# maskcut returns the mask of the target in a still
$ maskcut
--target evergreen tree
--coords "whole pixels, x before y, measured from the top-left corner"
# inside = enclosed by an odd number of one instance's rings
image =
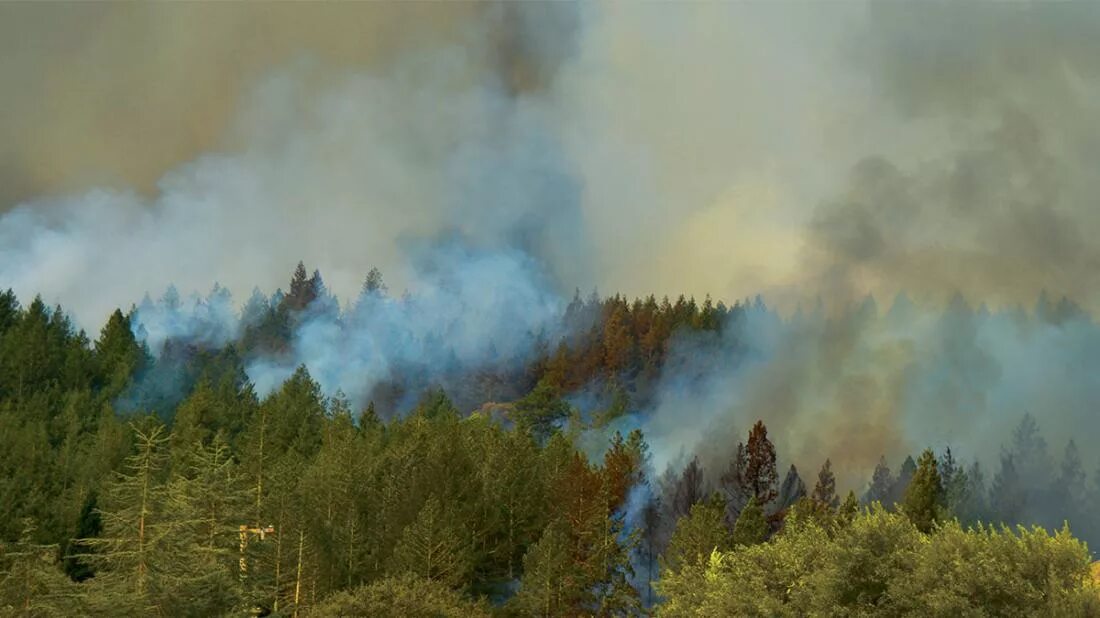
[[[465,542],[466,534],[457,526],[453,516],[445,512],[439,500],[433,497],[425,503],[415,521],[406,527],[394,552],[392,560],[394,574],[410,573],[422,578],[438,581],[452,587],[460,587],[467,577],[472,566],[469,549]]]
[[[509,604],[523,615],[546,617],[570,615],[571,609],[579,605],[585,594],[583,587],[585,582],[578,574],[572,559],[572,545],[568,531],[560,520],[550,524],[524,557],[523,564],[523,575],[519,591]]]
[[[777,498],[777,507],[780,509],[787,509],[799,500],[806,496],[807,492],[805,485],[801,478],[794,464],[792,464],[789,469],[779,490]]]
[[[823,465],[819,472],[818,478],[811,496],[814,501],[831,509],[835,509],[839,506],[840,502],[836,492],[836,485],[835,476],[831,469],[831,462],[828,458]]]
[[[747,469],[748,454],[743,443],[739,443],[736,448],[728,466],[720,480],[720,485],[725,497],[727,508],[726,521],[732,526],[740,512],[751,497],[750,493]]]
[[[138,375],[151,364],[151,360],[142,345],[135,339],[131,327],[130,319],[124,316],[117,309],[110,317],[95,345],[95,356],[97,368],[97,385],[111,398],[120,395],[130,383],[133,378]]]
[[[846,525],[852,522],[858,513],[859,509],[859,503],[855,496],[854,491],[850,490],[845,499],[838,509],[837,520]]]
[[[162,609],[173,615],[188,615],[201,616],[227,613],[239,604],[242,594],[239,584],[240,570],[240,525],[246,521],[248,499],[245,484],[224,440],[218,434],[209,444],[197,439],[172,463],[176,473],[166,487],[166,510],[163,517],[172,530],[165,542],[176,559],[162,567]]]
[[[776,486],[778,482],[775,447],[767,436],[767,430],[762,421],[757,421],[750,432],[746,448],[745,473],[746,488],[751,498],[755,499],[758,506],[763,509],[769,509],[777,496]]]
[[[1028,496],[1012,455],[1002,453],[1000,469],[994,477],[990,492],[990,506],[994,516],[1003,521],[1010,522],[1018,522],[1028,503]]]
[[[675,486],[672,504],[672,512],[676,520],[691,513],[692,506],[702,501],[707,494],[702,467],[699,463],[698,458],[694,457],[684,469],[678,481]]]
[[[34,542],[34,526],[29,520],[24,520],[23,530],[17,543],[7,547],[0,546],[0,614],[14,616],[53,616],[62,617],[82,614],[87,611],[80,602],[76,585],[66,577],[57,562],[58,547],[54,545],[42,545]]]
[[[900,503],[904,498],[905,493],[916,471],[916,463],[911,456],[907,456],[902,465],[890,493],[889,503],[893,504]]]
[[[1074,440],[1070,439],[1066,447],[1058,478],[1055,487],[1056,507],[1067,518],[1074,521],[1083,513],[1086,503],[1087,492],[1086,477],[1080,455]]]
[[[140,613],[161,611],[162,575],[175,562],[170,543],[171,527],[165,516],[165,493],[160,479],[165,463],[163,448],[167,440],[163,426],[155,424],[144,429],[132,424],[136,452],[126,459],[124,469],[107,488],[105,503],[101,515],[103,522],[103,536],[81,540],[81,544],[88,546],[94,550],[86,556],[96,566],[97,574],[89,590],[89,602],[96,607],[118,613]]]
[[[361,292],[361,296],[383,295],[387,290],[381,271],[373,266],[368,273],[364,281]]]
[[[872,479],[867,491],[864,495],[863,502],[866,504],[871,504],[875,502],[879,502],[890,507],[890,499],[895,481],[884,457],[881,457],[873,472]]]
[[[945,513],[959,517],[965,512],[966,506],[970,501],[968,493],[970,489],[970,484],[966,471],[958,464],[949,446],[940,458],[938,464],[941,479],[943,502]]]
[[[984,473],[978,461],[974,461],[966,473],[966,480],[967,484],[963,501],[957,509],[957,516],[964,522],[988,521],[987,490]]]
[[[928,533],[932,528],[933,524],[942,518],[943,510],[943,486],[936,459],[931,450],[925,450],[919,458],[917,470],[907,489],[902,507],[905,514],[920,531]]]

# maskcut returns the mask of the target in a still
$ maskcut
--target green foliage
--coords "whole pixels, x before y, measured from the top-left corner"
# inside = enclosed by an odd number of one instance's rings
[[[78,595],[78,586],[65,576],[57,562],[58,546],[36,544],[33,540],[33,524],[28,520],[24,520],[23,531],[18,542],[6,546],[0,544],[0,614],[7,616],[58,617],[77,615],[87,611]]]
[[[409,573],[421,578],[438,581],[452,587],[460,587],[467,579],[472,563],[468,542],[468,534],[458,526],[454,514],[445,512],[439,500],[434,497],[428,499],[415,520],[404,528],[391,559],[392,572],[396,574]]]
[[[929,532],[937,520],[941,519],[944,508],[944,492],[936,459],[931,450],[925,450],[919,458],[917,470],[906,491],[902,507],[903,511],[920,531]]]
[[[538,383],[530,393],[516,402],[513,409],[515,422],[521,427],[529,430],[536,436],[544,438],[550,435],[556,428],[559,423],[569,416],[571,410],[569,406],[562,398],[559,389],[548,380],[544,379]]]
[[[673,332],[692,328],[702,343],[742,308],[679,300],[576,299],[567,316],[577,335],[540,343],[540,357],[527,368],[492,367],[481,372],[493,388],[467,388],[464,374],[441,381],[449,389],[428,388],[412,411],[392,407],[417,393],[398,386],[368,395],[382,403],[355,418],[342,394],[327,399],[304,367],[260,402],[243,373],[244,357],[286,351],[294,324],[326,298],[319,274],[309,277],[302,266],[287,297],[249,302],[242,341],[217,349],[178,344],[153,361],[124,312],[113,313],[94,344],[39,298],[23,310],[9,292],[0,297],[0,615],[244,615],[255,609],[281,615],[488,615],[491,601],[499,613],[542,616],[633,615],[643,613],[636,584],[660,615],[1097,615],[1097,592],[1085,584],[1088,553],[1065,529],[1052,536],[1040,529],[966,528],[947,517],[973,522],[995,514],[1023,518],[1041,508],[1090,523],[1100,504],[1073,443],[1056,470],[1033,418],[1024,418],[988,493],[980,466],[960,467],[951,453],[906,460],[895,480],[883,460],[865,497],[872,507],[861,511],[852,492],[841,503],[828,460],[809,499],[793,465],[782,490],[776,487],[775,448],[759,422],[722,477],[722,496],[709,496],[713,481],[696,458],[683,470],[671,470],[659,498],[642,505],[648,451],[641,432],[611,433],[627,409],[650,399]],[[572,409],[565,399],[595,377],[601,379],[610,406],[602,411]],[[464,414],[472,392],[514,393],[494,407],[511,415]],[[578,450],[580,418],[592,418],[608,432],[590,431]],[[170,378],[182,391],[168,398],[151,379]],[[385,291],[379,276],[371,275],[364,303]],[[172,432],[144,413],[152,403]],[[873,504],[903,502],[897,514]],[[663,600],[645,593],[655,579]]]
[[[713,551],[729,551],[734,545],[735,541],[725,524],[725,501],[716,493],[709,500],[692,505],[690,515],[679,520],[662,558],[662,568],[671,571],[678,571],[687,567],[704,565]],[[756,512],[761,510],[753,503]]]
[[[763,511],[753,496],[741,512],[735,524],[733,531],[733,541],[736,545],[743,546],[755,545],[764,542],[768,535],[768,524]]]
[[[469,600],[459,593],[436,581],[417,578],[410,575],[382,579],[363,586],[331,595],[306,612],[306,616],[403,616],[411,618],[487,618],[491,615],[484,603]]]
[[[769,542],[715,554],[701,567],[666,573],[656,587],[666,597],[657,614],[664,616],[726,615],[765,616],[852,615],[973,616],[1094,615],[1100,607],[1100,595],[1089,579],[1089,555],[1085,546],[1064,530],[1052,535],[1041,529],[965,528],[952,521],[925,535],[906,517],[876,506],[855,516],[850,524],[830,532],[811,518],[791,522]]]

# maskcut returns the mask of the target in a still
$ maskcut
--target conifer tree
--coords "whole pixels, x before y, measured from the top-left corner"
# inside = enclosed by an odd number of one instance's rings
[[[1028,496],[1012,455],[1002,452],[1000,469],[994,477],[990,490],[990,507],[997,518],[1010,523],[1018,522],[1028,503]]]
[[[941,478],[943,505],[946,514],[958,516],[964,511],[969,500],[970,483],[966,471],[958,464],[949,446],[938,461],[938,468]]]
[[[164,517],[172,531],[165,542],[176,559],[162,568],[163,608],[175,615],[209,615],[227,612],[239,604],[242,594],[239,581],[241,574],[240,526],[248,521],[248,498],[245,480],[240,474],[222,435],[216,435],[209,444],[197,439],[174,463],[174,475],[166,488],[166,510]]]
[[[452,514],[445,512],[439,500],[432,496],[424,505],[414,522],[406,527],[393,553],[392,561],[394,574],[409,573],[427,579],[436,580],[453,587],[459,587],[466,579],[472,567],[470,549],[464,540],[467,535],[457,526]]]
[[[741,510],[750,498],[749,482],[746,469],[748,456],[744,444],[739,442],[728,465],[720,480],[720,486],[725,496],[727,507],[727,522],[732,526]]]
[[[780,510],[788,508],[807,495],[806,487],[797,470],[793,463],[790,467],[778,492],[777,499],[777,506]]]
[[[900,503],[904,498],[905,493],[916,471],[916,463],[911,456],[907,456],[900,468],[898,475],[895,480],[890,493],[889,504],[895,504]]]
[[[549,525],[536,543],[532,546],[523,559],[523,575],[518,593],[508,604],[524,615],[545,617],[564,616],[581,603],[585,593],[584,588],[585,580],[578,576],[572,557],[572,545],[569,533],[563,522],[556,520]]]
[[[89,599],[93,605],[116,612],[133,613],[160,611],[164,583],[161,576],[174,560],[169,542],[171,527],[165,516],[165,494],[160,474],[165,466],[164,447],[167,441],[163,426],[156,424],[145,429],[132,424],[136,452],[126,459],[124,469],[107,488],[102,515],[104,535],[80,541],[94,550],[86,556],[96,567],[97,572]]]
[[[675,486],[672,504],[672,512],[676,519],[688,515],[693,505],[702,501],[707,494],[702,468],[697,457],[693,457],[684,469]]]
[[[875,502],[880,502],[886,506],[890,506],[889,502],[895,481],[887,464],[884,455],[875,467],[870,485],[862,501],[866,504],[871,504]]]
[[[836,509],[840,503],[839,498],[836,493],[836,487],[835,476],[831,469],[831,461],[827,458],[819,472],[817,481],[811,496],[814,501],[831,509]]]
[[[839,507],[837,516],[839,521],[844,524],[851,523],[859,512],[859,503],[855,496],[854,491],[850,490],[845,499]]]
[[[902,507],[905,514],[916,527],[923,532],[929,532],[934,524],[943,517],[943,488],[936,459],[931,450],[925,450],[919,458],[917,470],[907,489]]]
[[[122,393],[133,377],[139,374],[151,364],[147,351],[135,338],[131,329],[130,319],[125,316],[117,309],[110,317],[95,345],[95,360],[97,367],[97,384],[111,399]]]
[[[1076,520],[1085,508],[1087,493],[1086,476],[1077,446],[1074,440],[1070,439],[1066,446],[1058,478],[1056,482],[1054,495],[1057,499],[1057,507],[1069,520]]]
[[[0,614],[14,616],[54,616],[61,617],[84,614],[87,610],[83,606],[78,595],[77,585],[67,578],[57,563],[58,546],[38,544],[34,540],[34,526],[30,520],[23,520],[23,529],[18,542],[5,546],[0,544]]]
[[[757,421],[751,429],[745,451],[745,487],[749,496],[755,499],[758,506],[763,509],[769,509],[776,498],[778,478],[776,468],[776,454],[774,446],[767,436],[767,430],[762,421]]]

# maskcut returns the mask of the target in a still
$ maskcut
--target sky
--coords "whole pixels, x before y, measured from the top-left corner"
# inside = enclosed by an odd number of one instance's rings
[[[272,291],[300,259],[319,267],[339,296],[351,296],[372,264],[399,284],[407,277],[408,246],[456,235],[489,246],[519,246],[541,258],[560,286],[633,294],[685,292],[730,300],[758,293],[787,305],[818,296],[843,304],[870,292],[890,299],[899,290],[940,302],[958,291],[991,304],[1031,303],[1042,289],[1096,305],[1100,222],[1093,160],[1099,151],[1100,9],[1093,3],[930,4],[846,3],[539,4],[415,3],[123,4],[11,3],[0,7],[0,210],[0,276],[23,296],[38,292],[92,321],[172,279],[181,290],[206,292],[217,281],[244,296],[255,284]]]

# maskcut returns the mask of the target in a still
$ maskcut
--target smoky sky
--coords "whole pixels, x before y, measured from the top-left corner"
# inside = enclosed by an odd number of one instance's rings
[[[110,267],[142,252],[150,270],[186,289],[206,291],[216,279],[233,288],[274,287],[298,258],[319,265],[344,298],[371,263],[403,280],[407,245],[452,233],[532,251],[570,289],[577,286],[637,294],[686,292],[734,298],[759,292],[789,306],[808,297],[845,302],[871,291],[888,298],[900,290],[943,302],[957,291],[1000,305],[1029,301],[1044,289],[1096,304],[1099,219],[1092,162],[1100,149],[1100,130],[1093,121],[1100,105],[1100,11],[1093,3],[758,5],[643,5],[365,3],[307,5],[4,5],[0,78],[6,85],[0,117],[0,209],[26,211],[3,220],[3,278],[23,295],[39,292],[93,318],[157,285],[142,273],[123,275]],[[179,243],[154,239],[177,216],[229,232],[224,237],[188,239],[195,250],[216,256],[201,268],[178,267]],[[150,237],[111,248],[80,248],[83,226],[71,222],[87,213],[117,219],[98,234]],[[40,239],[66,237],[71,255],[43,259]],[[280,185],[286,190],[240,194],[246,185]],[[104,303],[87,300],[97,286],[108,289]],[[238,267],[222,267],[230,254],[243,256]],[[360,242],[333,229],[360,230]]]

